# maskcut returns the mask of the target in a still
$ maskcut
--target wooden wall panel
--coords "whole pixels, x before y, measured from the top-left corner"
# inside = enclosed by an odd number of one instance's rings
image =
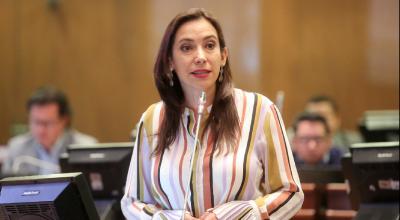
[[[10,125],[12,122],[13,108],[13,104],[16,102],[13,98],[13,88],[15,84],[13,77],[16,71],[16,43],[15,37],[17,32],[16,25],[16,15],[15,11],[16,7],[14,0],[0,0],[0,145],[4,144],[7,139],[11,134],[10,129]]]
[[[372,60],[368,58],[371,46],[378,44],[391,45],[374,51],[391,60],[396,59],[396,47],[398,55],[398,37],[375,40],[371,39],[371,23],[380,16],[370,17],[374,6],[373,1],[356,0],[352,1],[324,1],[314,0],[298,1],[290,0],[278,1],[272,0],[263,2],[263,16],[262,33],[264,41],[262,43],[262,64],[264,87],[265,94],[273,97],[276,92],[280,90],[285,91],[286,97],[284,107],[284,114],[287,124],[291,123],[296,115],[302,110],[307,99],[314,94],[324,94],[329,95],[336,99],[340,107],[343,124],[346,128],[355,129],[358,121],[364,111],[370,109],[398,109],[398,73],[398,60],[387,65],[383,63],[377,69],[386,69],[380,75],[394,80],[380,83],[375,80],[371,81],[370,73]],[[380,7],[378,11],[381,15],[390,13],[389,22],[377,22],[392,35],[398,35],[398,1],[392,0],[378,2]]]
[[[157,100],[157,96],[153,86],[151,62],[147,58],[149,41],[147,29],[148,19],[147,5],[131,1],[81,1],[77,0],[65,1],[60,1],[56,7],[49,7],[48,1],[40,1],[20,0],[17,7],[18,25],[19,33],[15,37],[17,41],[18,61],[18,68],[10,78],[15,82],[12,91],[13,95],[5,98],[15,100],[10,109],[14,110],[8,120],[8,126],[13,122],[26,122],[26,114],[24,106],[26,100],[34,89],[43,84],[52,84],[64,90],[69,97],[74,111],[73,125],[80,130],[94,135],[104,142],[111,141],[128,141],[130,133],[141,114],[149,104]],[[2,136],[1,143],[5,142],[6,138]]]
[[[94,135],[103,142],[128,140],[129,133],[147,106],[159,99],[152,78],[153,62],[166,24],[177,13],[190,7],[204,7],[214,13],[222,23],[230,53],[235,83],[238,87],[263,93],[274,101],[278,90],[286,92],[283,113],[286,124],[290,124],[296,114],[302,110],[305,101],[311,94],[322,93],[335,97],[341,107],[344,127],[353,128],[364,110],[371,109],[399,108],[398,31],[398,0],[355,0],[351,1],[291,0],[270,0],[198,1],[161,1],[97,0],[81,1],[77,0],[59,1],[0,0],[0,144],[4,144],[11,135],[10,128],[12,123],[26,123],[25,102],[33,90],[43,84],[53,84],[66,91],[71,100],[74,111],[73,125],[80,130]],[[59,2],[55,7],[49,6],[49,2]]]

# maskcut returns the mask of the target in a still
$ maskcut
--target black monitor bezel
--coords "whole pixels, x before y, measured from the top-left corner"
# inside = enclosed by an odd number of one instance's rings
[[[0,180],[0,187],[6,186],[25,185],[30,185],[50,183],[64,182],[68,182],[73,184],[76,188],[79,194],[80,200],[81,200],[88,218],[91,220],[99,220],[99,216],[96,209],[93,198],[90,192],[89,187],[85,179],[84,175],[80,172],[75,172],[71,173],[63,173],[57,174],[39,175],[25,176],[11,177],[7,177]]]

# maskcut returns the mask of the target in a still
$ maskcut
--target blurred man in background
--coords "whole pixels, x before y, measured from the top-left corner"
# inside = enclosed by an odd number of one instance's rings
[[[4,175],[46,174],[56,173],[61,172],[58,163],[60,154],[64,153],[69,144],[89,144],[98,142],[95,138],[81,133],[71,128],[71,110],[67,99],[63,92],[53,87],[47,86],[38,89],[34,93],[28,100],[26,105],[29,116],[29,124],[30,132],[11,138],[8,144],[8,155],[3,163],[2,170]]]
[[[350,131],[341,129],[341,119],[340,119],[338,106],[334,100],[330,97],[321,95],[317,95],[310,98],[306,104],[305,109],[307,112],[316,113],[322,116],[326,119],[328,125],[331,133],[332,134],[333,144],[334,145],[342,149],[343,152],[348,152],[351,144],[356,143],[362,142],[361,135],[354,131]]]
[[[301,114],[296,120],[293,126],[294,131],[294,135],[292,143],[292,147],[295,161],[297,165],[332,165],[339,166],[341,159],[342,155],[342,151],[338,147],[332,146],[332,138],[331,134],[330,129],[325,118],[320,115],[314,113],[310,113],[306,112]]]

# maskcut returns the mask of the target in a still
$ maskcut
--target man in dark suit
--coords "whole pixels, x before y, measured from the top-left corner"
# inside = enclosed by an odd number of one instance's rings
[[[297,165],[305,164],[310,165],[340,165],[340,161],[342,156],[342,152],[339,148],[332,145],[332,136],[328,125],[324,117],[320,115],[313,113],[306,113],[301,114],[295,121],[293,126],[294,132],[293,142],[292,140],[294,158]]]

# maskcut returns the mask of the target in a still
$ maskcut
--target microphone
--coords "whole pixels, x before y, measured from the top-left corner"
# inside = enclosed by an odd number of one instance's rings
[[[196,123],[196,131],[195,135],[194,146],[191,148],[193,149],[191,153],[190,160],[190,164],[189,177],[187,183],[184,197],[184,201],[183,206],[182,215],[181,219],[184,220],[185,213],[186,209],[187,202],[189,193],[187,192],[189,191],[191,178],[194,164],[193,163],[193,156],[195,153],[197,148],[198,136],[200,126],[201,122],[201,118],[203,114],[206,101],[206,95],[204,91],[202,91],[200,96],[199,98],[199,102],[198,109],[197,111],[198,115]]]
[[[283,107],[284,103],[285,93],[283,90],[279,90],[277,93],[276,98],[276,105],[280,112],[283,113]]]

